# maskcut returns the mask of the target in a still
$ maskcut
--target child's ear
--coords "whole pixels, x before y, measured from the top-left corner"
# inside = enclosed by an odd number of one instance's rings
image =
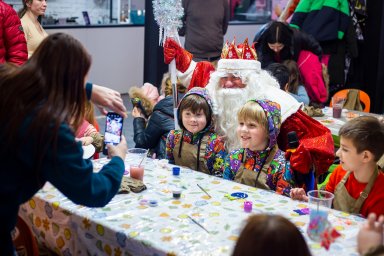
[[[289,86],[289,85],[287,82],[284,87],[284,91],[288,92]]]
[[[367,150],[366,150],[362,152],[363,156],[363,162],[366,163],[373,161],[374,161],[374,155],[372,154],[373,153]]]

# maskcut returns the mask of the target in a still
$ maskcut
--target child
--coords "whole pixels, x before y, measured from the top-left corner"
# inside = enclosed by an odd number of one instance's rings
[[[325,189],[335,195],[333,203],[334,209],[356,214],[360,214],[367,218],[369,213],[375,213],[378,215],[384,214],[384,173],[378,171],[377,162],[384,152],[384,125],[379,122],[377,118],[369,116],[362,116],[351,120],[342,126],[339,132],[340,140],[340,147],[336,154],[340,159],[340,164],[332,173]],[[302,189],[293,189],[291,192],[291,198],[300,200],[307,201],[309,200]]]
[[[143,83],[145,84],[141,87],[137,87],[135,86],[130,89],[128,94],[131,99],[131,101],[135,100],[140,103],[142,108],[140,112],[144,111],[146,113],[141,113],[143,118],[147,118],[152,114],[153,108],[163,97],[160,98],[159,92],[157,88],[151,84],[149,83]],[[134,104],[133,108],[138,108]]]
[[[278,215],[273,215],[260,214],[256,215],[253,215],[248,218],[246,226],[243,229],[233,251],[232,256],[282,255],[289,256],[310,256],[311,254],[304,238],[296,226],[287,219]]]
[[[269,65],[266,69],[278,82],[280,86],[280,89],[288,93],[295,98],[298,102],[302,102],[306,105],[310,104],[309,103],[309,98],[306,92],[305,87],[299,84],[300,78],[300,74],[295,61],[289,60],[283,62],[285,63],[290,63],[289,66],[287,64],[273,63]]]
[[[165,74],[162,83],[162,90],[164,93],[165,98],[161,99],[153,108],[153,111],[147,122],[143,116],[140,109],[135,106],[132,111],[134,135],[133,139],[136,144],[135,147],[140,148],[150,148],[150,156],[155,154],[155,158],[162,159],[166,158],[166,139],[170,130],[175,130],[174,121],[174,105],[172,85],[171,80],[169,75]],[[177,84],[178,98],[184,96],[186,89],[179,81]]]
[[[216,133],[212,131],[213,122],[212,117],[212,103],[207,94],[207,90],[203,88],[195,87],[188,92],[181,101],[177,112],[178,122],[181,128],[180,130],[173,130],[169,133],[166,144],[167,159],[172,163],[183,166],[205,173],[217,176],[222,176],[222,167],[226,153],[223,140]]]
[[[93,103],[89,102],[86,102],[84,114],[84,119],[83,121],[76,131],[76,138],[81,141],[82,141],[82,145],[85,146],[91,144],[95,147],[96,151],[97,152],[101,152],[103,149],[103,143],[104,139],[103,135],[100,134],[98,130],[98,125],[94,115],[94,108]],[[99,158],[98,157],[98,153],[95,153],[94,158],[95,159]]]
[[[286,84],[284,88],[281,88],[293,96],[296,100],[305,104],[305,105],[309,105],[310,101],[306,90],[301,80],[301,77],[299,69],[296,62],[293,60],[287,60],[282,63],[288,68],[289,74],[289,80],[288,84]]]
[[[284,152],[279,149],[277,143],[277,139],[281,123],[281,118],[280,105],[274,102],[267,100],[250,100],[238,111],[238,123],[237,134],[241,144],[242,148],[233,151],[226,157],[225,161],[224,178],[248,185],[269,190],[273,190],[280,194],[288,195],[293,181],[291,173],[285,171],[285,159]]]

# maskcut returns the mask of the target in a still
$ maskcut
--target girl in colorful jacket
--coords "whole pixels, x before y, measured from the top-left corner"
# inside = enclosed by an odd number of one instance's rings
[[[177,113],[178,122],[181,128],[180,130],[171,130],[168,136],[166,144],[167,159],[172,163],[183,166],[208,174],[218,176],[222,176],[223,164],[226,153],[223,140],[213,131],[212,110],[212,102],[208,96],[207,89],[197,87],[190,90],[181,101]]]
[[[273,190],[277,193],[289,196],[290,190],[294,184],[292,172],[285,169],[286,163],[284,152],[279,149],[277,143],[277,139],[281,124],[281,113],[279,104],[268,100],[250,100],[238,111],[238,120],[239,122],[237,130],[238,139],[240,140],[242,147],[229,153],[225,160],[224,179],[233,180],[243,184],[269,190]]]

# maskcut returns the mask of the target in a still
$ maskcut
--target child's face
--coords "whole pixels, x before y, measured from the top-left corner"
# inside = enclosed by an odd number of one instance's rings
[[[201,109],[195,113],[193,113],[189,108],[182,111],[182,122],[184,127],[190,132],[194,134],[199,132],[203,130],[207,124],[207,120],[204,111]]]
[[[345,138],[341,136],[340,139],[340,147],[336,153],[336,154],[340,159],[340,165],[341,163],[343,169],[347,171],[352,171],[359,170],[362,163],[363,157],[364,152],[358,153],[357,154],[357,150],[353,143],[351,139]]]
[[[262,125],[255,121],[247,120],[240,120],[237,129],[237,133],[238,137],[240,140],[241,145],[243,148],[247,148],[253,151],[263,150],[267,147],[268,139],[267,133],[265,129]]]

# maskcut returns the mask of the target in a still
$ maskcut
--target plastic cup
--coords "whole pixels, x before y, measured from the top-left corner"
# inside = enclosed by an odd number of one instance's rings
[[[180,174],[180,167],[173,167],[172,170],[172,174],[175,176],[179,176]]]
[[[177,189],[173,189],[172,194],[173,194],[173,198],[178,199],[182,198],[181,197],[181,193],[182,193],[181,189],[175,188]]]
[[[147,149],[139,148],[131,148],[127,150],[127,155],[126,157],[129,164],[145,165],[146,160],[148,151]]]
[[[144,171],[144,166],[140,165],[141,166],[137,165],[130,165],[130,177],[135,179],[143,181]]]
[[[318,190],[313,190],[308,192],[309,206],[308,204],[309,210],[309,216],[310,220],[307,229],[307,233],[310,238],[314,241],[318,242],[321,240],[321,236],[328,227],[329,226],[328,217],[328,213],[332,205],[332,201],[335,196],[331,193],[326,191]]]
[[[333,117],[336,118],[341,118],[342,109],[344,104],[345,99],[343,98],[338,97],[334,97],[333,96],[332,101]]]

